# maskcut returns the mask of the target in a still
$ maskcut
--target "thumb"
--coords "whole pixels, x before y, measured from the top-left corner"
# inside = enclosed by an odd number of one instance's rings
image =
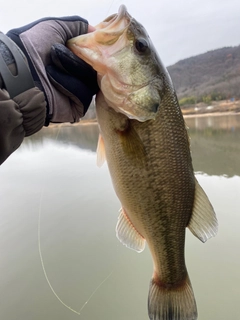
[[[55,22],[55,26],[58,32],[61,36],[63,42],[61,43],[66,43],[69,39],[80,35],[88,32],[88,21],[78,16],[70,16],[72,17],[68,17],[56,18],[54,22],[53,20],[53,25]],[[61,28],[58,28],[60,24]],[[58,42],[60,41],[55,41]]]

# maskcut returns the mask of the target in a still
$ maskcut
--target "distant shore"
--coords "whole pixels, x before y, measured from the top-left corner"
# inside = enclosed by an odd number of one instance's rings
[[[224,116],[229,115],[233,116],[236,115],[240,115],[240,111],[236,112],[232,111],[228,111],[224,112],[211,112],[199,113],[195,113],[189,114],[191,113],[185,114],[183,112],[183,117],[186,118],[203,117],[207,117]],[[84,125],[97,124],[97,119],[82,119],[80,123]]]
[[[213,102],[211,106],[206,105],[202,103],[195,105],[188,106],[184,107],[181,107],[184,118],[202,117],[217,116],[236,115],[240,115],[240,101],[229,101],[223,100],[225,101]],[[70,126],[82,124],[80,125],[86,125],[97,124],[97,120],[96,118],[90,119],[86,118],[82,118],[80,122],[71,124],[70,123],[54,124],[55,123],[49,124],[52,128],[56,126]]]
[[[222,101],[213,101],[211,105],[207,105],[203,103],[199,103],[195,105],[184,106],[181,108],[183,113],[184,117],[198,117],[211,116],[232,115],[240,114],[240,101],[234,101],[224,100]]]
[[[191,118],[200,117],[198,118],[203,117],[207,117],[212,116],[210,117],[221,116],[232,115],[232,116],[236,115],[240,115],[240,112],[213,112],[215,113],[207,112],[209,113],[195,114],[185,114],[183,113],[184,118]]]

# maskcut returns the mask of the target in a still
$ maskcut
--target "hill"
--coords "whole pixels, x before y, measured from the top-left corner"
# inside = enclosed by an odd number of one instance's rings
[[[182,60],[167,68],[173,81],[181,105],[188,104],[193,104],[201,101],[208,103],[214,100],[221,100],[234,98],[239,100],[240,96],[240,45],[235,47],[226,47],[212,51]]]

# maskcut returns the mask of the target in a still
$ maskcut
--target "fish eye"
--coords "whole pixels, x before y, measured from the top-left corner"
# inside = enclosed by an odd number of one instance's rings
[[[149,47],[149,46],[148,42],[144,39],[142,38],[138,38],[140,39],[136,39],[135,46],[135,47],[139,53],[143,53],[147,51]]]

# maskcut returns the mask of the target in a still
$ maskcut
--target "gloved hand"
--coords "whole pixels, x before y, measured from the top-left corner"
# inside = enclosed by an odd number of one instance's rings
[[[88,65],[76,56],[64,46],[68,39],[93,30],[93,27],[89,26],[87,21],[77,16],[58,18],[46,18],[39,20],[20,28],[10,30],[7,34],[18,46],[22,50],[26,57],[36,86],[44,92],[47,103],[47,125],[49,121],[54,122],[77,122],[86,112],[91,102],[93,95],[99,90],[97,83],[96,72]]]
[[[31,135],[41,129],[44,124],[46,113],[46,100],[43,92],[36,87],[34,87],[34,84],[24,56],[17,46],[9,39],[1,33],[0,34],[0,109],[0,165],[13,152],[17,149],[22,142],[25,136]],[[7,86],[8,92],[3,88]]]
[[[44,95],[38,88],[34,87],[18,95],[12,99],[10,99],[8,92],[4,90],[0,89],[0,164],[2,164],[9,156],[12,153],[19,147],[23,140],[25,136],[28,136],[36,132],[41,129],[44,124],[45,117],[46,111],[46,103]]]

